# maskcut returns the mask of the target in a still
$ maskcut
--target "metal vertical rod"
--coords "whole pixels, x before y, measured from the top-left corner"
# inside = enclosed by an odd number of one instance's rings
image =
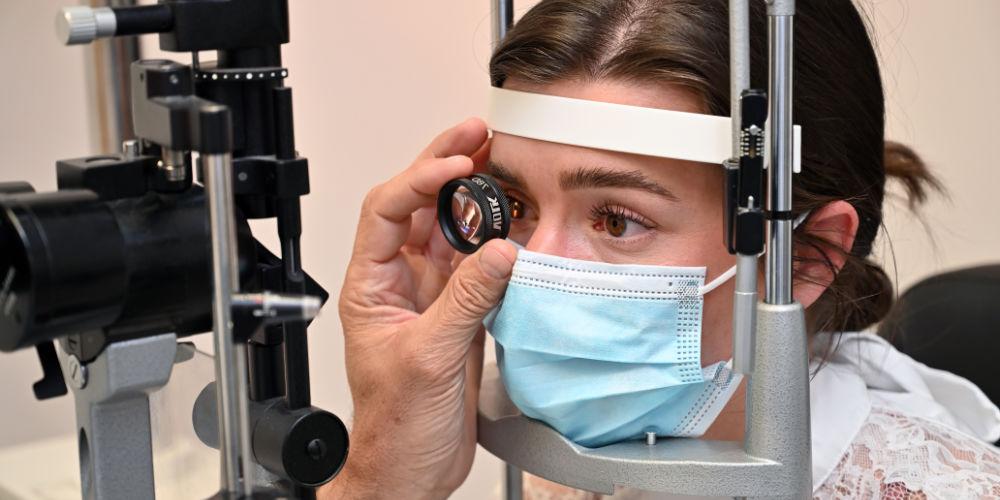
[[[758,304],[756,351],[756,364],[752,387],[748,395],[748,429],[745,448],[752,456],[779,461],[787,475],[781,483],[794,493],[779,498],[796,499],[812,497],[812,477],[808,353],[804,310],[802,304],[792,301],[792,190],[793,130],[792,101],[793,77],[793,22],[795,11],[795,0],[766,0],[768,18],[769,68],[768,171],[768,208],[771,212],[766,265],[766,302]]]
[[[131,63],[140,59],[141,51],[137,37],[116,37],[94,40],[87,56],[91,63],[87,65],[88,82],[90,86],[90,111],[93,145],[96,151],[114,151],[119,149],[123,141],[134,138],[134,134],[131,107],[130,69]],[[125,7],[135,6],[138,0],[100,0],[91,2],[92,6]]]
[[[491,8],[492,34],[493,48],[495,49],[506,35],[507,32],[513,24],[514,18],[514,4],[513,0],[491,0]]]
[[[769,130],[767,139],[770,147],[770,156],[768,160],[768,182],[769,186],[768,207],[772,214],[789,214],[792,208],[792,179],[793,143],[792,126],[793,26],[794,2],[775,2],[770,5],[768,14],[770,67],[769,86]],[[776,217],[771,219],[769,226],[769,242],[767,254],[766,302],[770,304],[789,304],[792,300],[792,219]]]
[[[733,307],[733,369],[739,373],[750,374],[753,369],[753,349],[757,294],[757,256],[738,254],[737,259],[737,269]],[[750,87],[749,32],[749,0],[730,0],[729,5],[730,40],[731,104],[732,130],[733,136],[732,155],[734,159],[741,157],[741,93]]]
[[[521,470],[514,466],[509,464],[505,464],[505,475],[504,492],[506,500],[522,500],[523,496],[523,475]]]
[[[222,457],[222,482],[226,490],[237,496],[251,494],[253,462],[251,450],[245,349],[237,349],[233,336],[231,307],[233,294],[239,290],[235,221],[233,212],[234,202],[231,153],[203,154],[201,158],[206,175],[206,201],[209,210],[212,250],[213,294],[213,337],[216,360],[217,404],[219,415],[219,432]]]
[[[743,91],[749,88],[750,84],[749,29],[749,0],[730,0],[729,5],[730,40],[730,55],[731,87],[730,92],[733,142],[732,147],[732,157],[737,158],[741,156],[741,125],[739,119],[741,107],[740,97]]]
[[[491,0],[492,41],[494,50],[498,47],[514,22],[514,0]],[[504,496],[506,500],[523,500],[523,474],[521,470],[510,464],[505,463],[504,472]]]

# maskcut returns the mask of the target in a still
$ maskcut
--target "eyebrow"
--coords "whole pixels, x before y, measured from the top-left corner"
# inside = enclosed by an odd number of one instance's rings
[[[571,172],[560,174],[560,186],[565,190],[608,187],[615,188],[626,188],[643,190],[675,202],[680,200],[673,192],[652,180],[638,170],[624,171],[595,167],[593,168],[581,168]]]
[[[673,201],[679,201],[678,197],[668,189],[650,179],[639,171],[620,171],[596,167],[594,168],[581,168],[569,173],[563,173],[560,177],[560,187],[564,190],[568,190],[606,187],[640,189]],[[487,163],[487,169],[490,175],[514,187],[524,189],[527,185],[522,178],[498,162],[490,160]]]
[[[523,189],[526,185],[522,178],[499,163],[489,160],[487,163],[487,169],[489,174],[498,179],[514,187],[521,188]]]

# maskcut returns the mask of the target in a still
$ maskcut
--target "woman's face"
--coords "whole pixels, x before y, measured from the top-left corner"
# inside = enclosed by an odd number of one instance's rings
[[[736,263],[723,244],[722,188],[723,184],[721,166],[628,154],[551,143],[498,133],[493,137],[488,172],[499,180],[511,199],[514,219],[509,237],[533,251],[576,259],[626,264],[707,267],[707,283]],[[591,83],[565,82],[541,86],[510,80],[504,88],[573,98],[696,113],[705,112],[697,95],[679,86],[656,86],[604,81]],[[730,330],[733,286],[731,281],[705,296],[702,360],[704,365],[731,357]]]

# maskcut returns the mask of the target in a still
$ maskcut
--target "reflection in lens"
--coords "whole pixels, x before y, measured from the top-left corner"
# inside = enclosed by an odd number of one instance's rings
[[[478,244],[480,239],[479,231],[482,219],[480,208],[475,202],[467,188],[463,186],[458,188],[452,196],[452,216],[456,226],[460,232],[463,239],[473,244]]]

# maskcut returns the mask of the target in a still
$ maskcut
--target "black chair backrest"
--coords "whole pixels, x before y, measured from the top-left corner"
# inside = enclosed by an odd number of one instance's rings
[[[939,274],[919,282],[904,293],[879,328],[879,334],[887,339],[901,351],[929,366],[951,372],[968,379],[980,387],[995,404],[1000,405],[1000,265],[988,265]]]

